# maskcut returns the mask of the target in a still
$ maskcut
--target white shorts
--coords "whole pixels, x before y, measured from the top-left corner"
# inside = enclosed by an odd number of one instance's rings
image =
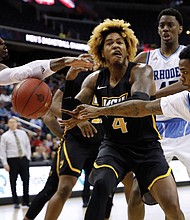
[[[167,161],[170,162],[174,156],[178,158],[179,161],[183,163],[183,164],[186,168],[189,176],[190,178],[190,123],[181,119],[170,119],[172,120],[164,121],[157,121],[157,126],[160,133],[163,138],[164,139],[160,140]]]
[[[163,148],[164,154],[168,163],[172,160],[174,156],[178,158],[179,161],[183,163],[183,164],[186,168],[189,176],[190,178],[190,135],[186,135],[188,136],[184,136],[177,138],[165,138],[161,140],[160,140],[162,148]]]

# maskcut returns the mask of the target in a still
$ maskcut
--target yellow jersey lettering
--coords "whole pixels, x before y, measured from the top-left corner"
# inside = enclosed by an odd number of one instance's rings
[[[125,120],[124,122],[124,118],[115,118],[112,125],[113,129],[121,129],[122,133],[127,133],[128,131],[127,130],[127,126]]]

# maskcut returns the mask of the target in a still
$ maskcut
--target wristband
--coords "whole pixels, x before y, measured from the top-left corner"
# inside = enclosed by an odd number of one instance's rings
[[[143,92],[137,92],[139,91],[135,92],[134,92],[132,96],[127,99],[128,100],[132,100],[136,99],[143,100],[150,100],[150,98],[148,94]]]
[[[68,98],[63,98],[62,104],[62,108],[65,109],[70,110],[74,110],[78,105],[82,104],[79,100],[71,97],[66,97]]]

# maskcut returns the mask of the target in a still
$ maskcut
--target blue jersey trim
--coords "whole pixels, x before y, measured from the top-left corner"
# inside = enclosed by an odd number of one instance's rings
[[[150,63],[149,62],[150,55],[150,51],[148,51],[147,54],[146,60],[146,64]]]
[[[158,50],[158,53],[161,58],[167,61],[168,60],[172,57],[176,55],[176,52],[177,54],[179,50],[182,50],[182,45],[179,45],[176,51],[168,57],[163,56],[160,51],[160,47]]]
[[[189,92],[187,98],[188,98],[189,110],[190,112],[190,93]]]
[[[163,122],[157,121],[157,127],[159,132],[163,139],[164,138],[177,138],[185,136],[190,134],[190,123],[182,119],[170,119],[172,120],[162,121]]]

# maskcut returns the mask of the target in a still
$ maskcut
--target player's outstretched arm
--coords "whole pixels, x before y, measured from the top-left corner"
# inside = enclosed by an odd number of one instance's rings
[[[126,117],[144,117],[150,115],[157,115],[162,114],[162,112],[160,104],[160,99],[159,99],[152,101],[134,100],[127,101],[108,107],[103,107],[102,112],[101,110],[101,115],[123,116]],[[82,115],[82,112],[79,113]]]
[[[68,111],[64,110],[65,113],[69,114],[75,118],[81,119],[82,120],[90,118],[93,118],[101,116],[114,116],[135,117],[142,117],[150,115],[161,114],[162,114],[162,111],[160,105],[160,99],[158,99],[153,101],[133,100],[127,101],[113,105],[114,106],[102,107],[96,107],[88,105],[84,105],[84,104],[79,106],[73,111]]]
[[[0,75],[0,85],[8,85],[16,83],[18,83],[23,80],[29,78],[34,78],[43,79],[53,74],[58,71],[67,66],[81,67],[90,69],[92,68],[94,64],[92,60],[88,58],[72,57],[61,57],[63,58],[59,58],[47,60],[36,60],[22,66],[11,68],[9,68],[5,66],[1,68]]]
[[[92,69],[94,64],[94,63],[91,57],[90,56],[88,57],[64,57],[55,59],[51,59],[50,62],[50,66],[51,70],[56,72],[57,71],[67,66],[80,67],[84,67],[90,69]]]
[[[156,97],[159,98],[174,94],[188,89],[189,87],[182,85],[181,81],[174,83],[157,91],[156,93]]]

